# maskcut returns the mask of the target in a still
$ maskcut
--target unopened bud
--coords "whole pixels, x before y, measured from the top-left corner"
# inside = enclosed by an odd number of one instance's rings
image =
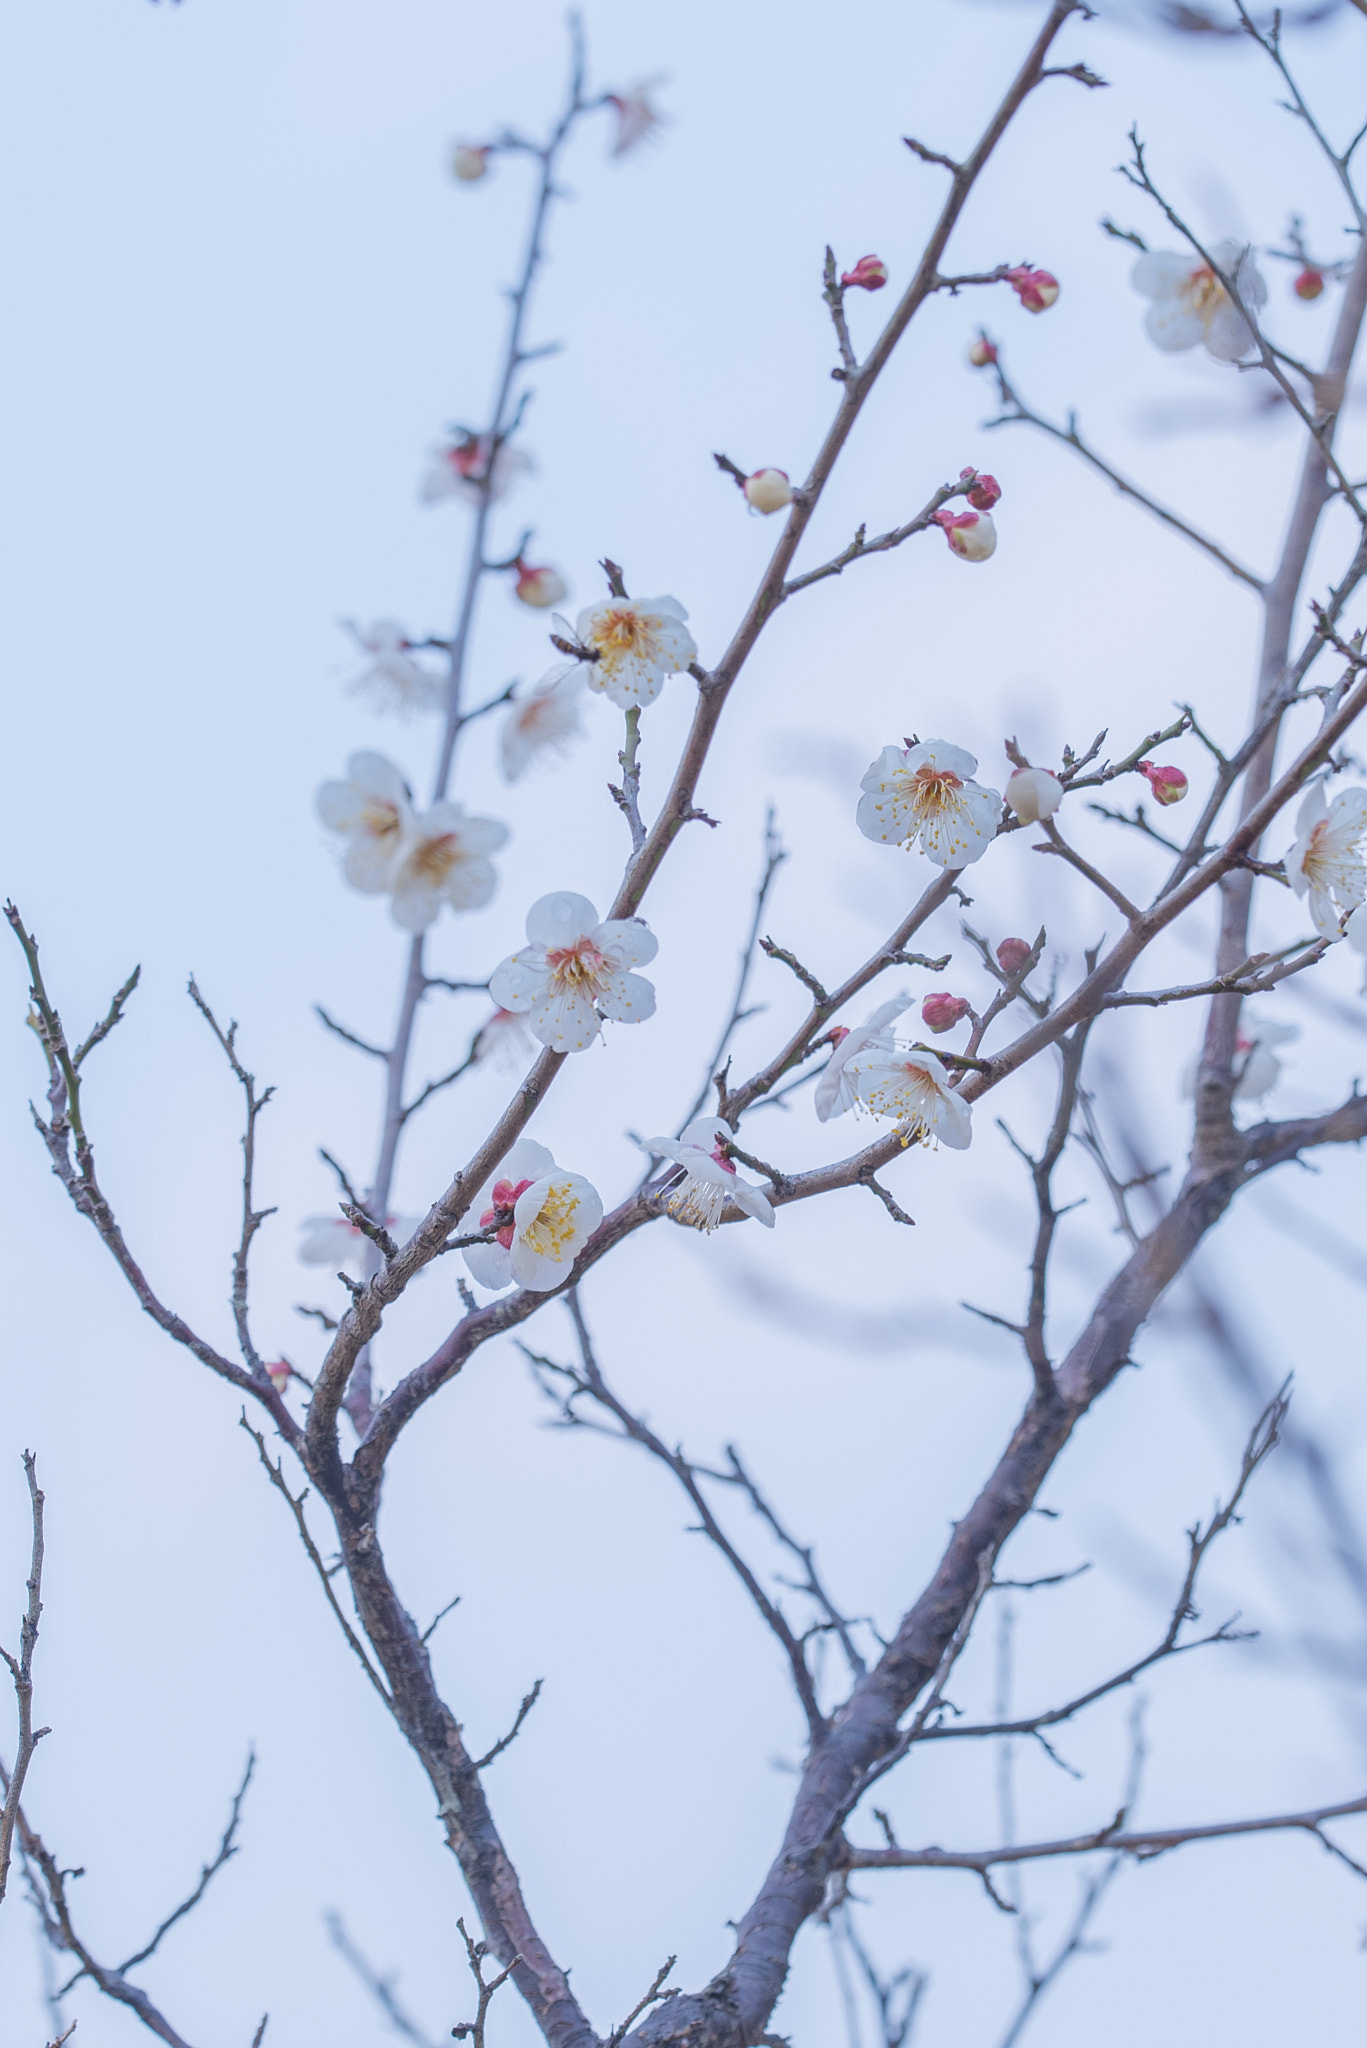
[[[1064,791],[1061,781],[1048,771],[1039,768],[1028,767],[1014,773],[1006,783],[1005,799],[1021,823],[1028,825],[1053,816],[1061,802]]]
[[[568,585],[558,572],[547,566],[531,566],[519,560],[515,565],[517,573],[515,595],[518,600],[532,608],[547,609],[559,603],[567,596]]]
[[[952,550],[963,559],[975,562],[986,560],[995,550],[997,537],[992,519],[987,512],[969,511],[957,514],[941,510],[932,515],[935,522],[940,525]]]
[[[921,1011],[922,1022],[928,1030],[937,1035],[949,1031],[970,1013],[971,1006],[966,1000],[950,993],[942,992],[929,994],[923,1001]]]
[[[832,1028],[821,1042],[829,1043],[834,1049],[838,1048],[849,1035],[849,1027],[836,1026]]]
[[[990,511],[1002,496],[1001,488],[996,479],[989,474],[977,473],[970,467],[960,471],[960,481],[975,478],[964,494],[969,505],[982,512]]]
[[[970,346],[967,353],[970,364],[980,368],[995,364],[998,359],[998,350],[985,334],[980,334]]]
[[[789,506],[793,500],[788,474],[777,468],[765,468],[747,477],[742,487],[744,495],[751,506],[762,513],[771,514]]]
[[[1009,979],[1014,979],[1021,973],[1033,949],[1022,938],[1010,937],[1001,942],[996,949],[996,956],[1001,969]]]
[[[285,1360],[266,1364],[265,1369],[277,1394],[283,1397],[292,1376],[292,1368]]]
[[[1187,795],[1188,779],[1182,771],[1176,767],[1156,765],[1149,762],[1139,762],[1138,769],[1148,780],[1154,799],[1166,807],[1179,802]]]
[[[1038,314],[1052,306],[1058,298],[1060,287],[1057,279],[1050,272],[1018,266],[1006,272],[1006,278],[1017,294],[1023,307],[1029,312]]]
[[[877,255],[866,255],[859,260],[852,270],[842,274],[840,281],[842,288],[859,287],[871,291],[880,289],[887,284],[888,271],[885,263]]]
[[[451,159],[452,175],[460,182],[476,182],[487,174],[492,147],[461,143],[454,147]]]
[[[1294,280],[1293,289],[1297,297],[1306,302],[1314,301],[1323,293],[1325,286],[1324,274],[1317,268],[1311,265],[1306,265]]]

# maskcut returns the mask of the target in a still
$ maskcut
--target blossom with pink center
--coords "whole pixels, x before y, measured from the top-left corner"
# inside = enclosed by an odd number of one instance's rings
[[[751,507],[764,514],[771,514],[791,505],[793,493],[787,473],[778,468],[766,468],[754,473],[746,478],[742,486],[743,494]]]
[[[861,258],[851,270],[841,275],[840,284],[843,289],[856,287],[871,291],[883,288],[888,280],[887,266],[879,256],[870,254]]]
[[[472,1056],[476,1064],[488,1062],[504,1071],[514,1070],[533,1054],[534,1046],[525,1017],[514,1012],[498,1008],[476,1034]]]
[[[475,182],[487,175],[492,149],[491,145],[476,145],[462,142],[455,145],[452,151],[450,166],[453,176],[460,182]]]
[[[1324,273],[1318,268],[1312,265],[1306,265],[1295,278],[1293,288],[1295,295],[1304,302],[1312,302],[1322,295],[1325,287]]]
[[[1062,782],[1048,771],[1031,766],[1019,770],[1010,777],[1005,788],[1005,800],[1020,821],[1027,825],[1052,817],[1061,803],[1064,792]]]
[[[1145,761],[1137,763],[1137,771],[1143,774],[1149,783],[1153,798],[1163,806],[1170,806],[1181,801],[1188,792],[1188,778],[1181,770],[1173,766],[1158,765]]]
[[[1308,910],[1317,932],[1330,940],[1340,937],[1343,917],[1367,901],[1367,875],[1360,846],[1367,833],[1367,789],[1353,788],[1341,792],[1327,804],[1323,784],[1318,780],[1306,793],[1297,817],[1297,840],[1284,859],[1287,876],[1296,895],[1308,901]]]
[[[340,622],[362,652],[370,657],[368,665],[351,679],[347,686],[352,693],[367,698],[379,710],[408,716],[417,711],[442,708],[446,693],[445,679],[422,666],[413,656],[413,644],[399,622],[383,617],[364,627],[349,618]]]
[[[668,596],[650,599],[610,598],[581,612],[576,623],[578,641],[596,657],[584,666],[584,680],[626,711],[650,702],[658,695],[667,676],[685,670],[696,657],[698,649],[686,627],[687,612],[676,599]]]
[[[379,894],[388,890],[412,824],[411,796],[400,770],[382,754],[363,750],[348,758],[346,779],[325,781],[317,791],[316,810],[323,824],[346,839],[342,873],[351,886],[364,893]]]
[[[961,481],[973,479],[965,492],[967,503],[976,510],[989,513],[1002,496],[1001,486],[991,474],[979,473],[970,467],[962,470],[960,474]]]
[[[677,1141],[662,1136],[641,1141],[643,1151],[653,1156],[667,1159],[686,1169],[683,1177],[663,1197],[663,1206],[677,1221],[710,1234],[721,1222],[726,1208],[733,1205],[772,1229],[775,1211],[761,1187],[741,1177],[722,1148],[733,1133],[723,1120],[703,1117],[688,1124]]]
[[[473,505],[500,500],[519,478],[533,471],[532,459],[521,449],[503,440],[494,451],[490,435],[477,435],[461,430],[449,442],[434,450],[419,491],[422,503],[434,503],[453,496]]]
[[[662,124],[662,118],[651,103],[650,95],[663,80],[657,77],[640,82],[623,93],[609,93],[604,96],[616,114],[617,125],[610,153],[613,158],[623,157],[634,150]]]
[[[514,594],[520,602],[534,609],[549,609],[562,601],[567,595],[568,585],[556,570],[548,566],[531,566],[520,559],[514,564],[516,575]]]
[[[603,1217],[602,1199],[586,1177],[557,1166],[549,1150],[532,1140],[517,1140],[471,1207],[480,1230],[491,1232],[490,1242],[465,1247],[465,1265],[480,1285],[498,1292],[513,1284],[538,1292],[549,1292],[569,1278],[577,1254]]]
[[[503,774],[509,783],[517,781],[536,761],[564,758],[572,740],[582,732],[579,714],[583,669],[579,664],[561,664],[552,668],[533,687],[519,686],[501,730],[500,751]]]
[[[998,351],[994,343],[984,334],[980,334],[970,345],[967,353],[970,364],[981,369],[993,365],[998,361]]]
[[[1214,359],[1233,363],[1246,357],[1256,345],[1253,331],[1216,274],[1216,267],[1230,278],[1245,306],[1254,313],[1267,301],[1267,287],[1254,262],[1251,251],[1234,240],[1216,242],[1211,251],[1215,268],[1193,252],[1151,251],[1140,257],[1130,274],[1133,287],[1151,302],[1144,324],[1150,339],[1164,352],[1183,352],[1202,344]]]
[[[488,856],[508,841],[508,828],[499,821],[467,816],[459,803],[441,802],[413,821],[391,881],[391,914],[397,924],[413,933],[423,932],[435,921],[444,906],[460,911],[478,909],[488,903],[497,885],[497,872]]]
[[[654,985],[631,970],[652,960],[658,949],[656,938],[640,919],[599,921],[595,907],[585,897],[569,892],[556,892],[534,902],[525,921],[529,945],[499,964],[490,980],[490,997],[502,1008],[526,1016],[531,1031],[543,1045],[562,1052],[582,1051],[599,1037],[602,1019],[636,1024],[654,1015]]]
[[[961,558],[973,562],[984,561],[992,555],[997,545],[996,529],[989,512],[971,510],[955,513],[942,509],[932,515],[933,521],[941,527],[952,551]]]
[[[910,849],[919,842],[922,851],[939,866],[957,871],[980,858],[997,833],[1002,800],[998,792],[981,786],[971,779],[978,763],[968,751],[938,739],[904,748],[887,746],[864,776],[856,823],[869,839]]]
[[[921,1008],[922,1023],[935,1035],[941,1035],[952,1029],[966,1016],[972,1014],[970,1005],[967,1000],[946,992],[928,994],[924,999]]]
[[[1050,272],[1021,265],[1008,271],[1005,276],[1026,310],[1036,315],[1051,307],[1059,296],[1060,287],[1057,279]]]
[[[881,1005],[859,1026],[852,1029],[837,1027],[831,1034],[834,1050],[817,1083],[814,1104],[818,1120],[824,1122],[845,1114],[854,1107],[856,1098],[847,1070],[851,1061],[861,1053],[876,1048],[890,1051],[893,1045],[892,1024],[911,1004],[911,997],[904,994],[893,998]]]
[[[1013,980],[1020,975],[1033,949],[1023,938],[1007,937],[996,947],[996,957],[1003,973]]]
[[[891,1049],[871,1048],[850,1063],[850,1077],[858,1103],[878,1117],[895,1120],[901,1143],[943,1144],[952,1149],[967,1149],[971,1142],[971,1107],[952,1086],[949,1073],[936,1054],[895,1045]]]
[[[1262,1018],[1246,1006],[1241,1013],[1233,1067],[1233,1098],[1254,1101],[1268,1094],[1280,1077],[1284,1063],[1271,1048],[1296,1040],[1301,1035],[1298,1026]],[[1183,1074],[1182,1093],[1188,1099],[1194,1099],[1199,1076],[1200,1060],[1198,1055],[1189,1062]]]

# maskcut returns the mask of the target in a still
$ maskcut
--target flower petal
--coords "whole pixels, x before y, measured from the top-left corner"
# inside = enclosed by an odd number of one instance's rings
[[[512,1284],[513,1277],[509,1251],[496,1242],[465,1247],[464,1257],[467,1268],[479,1285],[495,1291],[502,1291]]]
[[[537,900],[527,912],[526,927],[528,941],[551,950],[571,946],[581,937],[594,931],[599,923],[597,910],[587,898],[572,892],[554,892]]]
[[[593,940],[600,950],[610,955],[624,967],[642,966],[654,959],[658,951],[658,939],[643,921],[634,918],[608,921],[590,929]]]
[[[653,984],[643,977],[630,972],[619,977],[599,996],[598,1007],[603,1017],[615,1021],[637,1023],[655,1015],[656,995]]]

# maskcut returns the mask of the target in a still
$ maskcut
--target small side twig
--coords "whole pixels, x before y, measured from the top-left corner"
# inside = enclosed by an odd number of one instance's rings
[[[44,1495],[37,1483],[35,1454],[26,1450],[22,1455],[30,1496],[32,1527],[31,1567],[27,1581],[27,1604],[20,1626],[20,1646],[17,1658],[0,1646],[0,1655],[11,1675],[17,1702],[18,1734],[14,1765],[7,1784],[4,1802],[0,1810],[0,1901],[4,1900],[16,1826],[24,1782],[38,1741],[51,1732],[46,1726],[35,1731],[32,1725],[32,1665],[42,1607],[41,1591],[44,1556]]]

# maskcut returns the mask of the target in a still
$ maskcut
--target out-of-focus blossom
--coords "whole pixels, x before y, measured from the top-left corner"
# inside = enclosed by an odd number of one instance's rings
[[[329,1216],[316,1216],[303,1218],[297,1256],[301,1263],[337,1270],[348,1268],[362,1272],[367,1265],[371,1251],[371,1241],[354,1225],[339,1213]],[[403,1243],[417,1225],[414,1220],[390,1214],[386,1216],[385,1227],[398,1242]]]
[[[888,745],[863,777],[857,820],[860,829],[869,839],[910,849],[919,841],[922,851],[939,866],[957,870],[979,859],[996,835],[1002,798],[996,791],[982,787],[971,779],[978,763],[966,750],[937,739],[904,749]]]
[[[562,601],[567,595],[568,585],[556,570],[548,566],[532,566],[519,559],[515,565],[516,572],[515,595],[518,600],[534,609],[549,609]]]
[[[600,922],[595,908],[585,897],[569,892],[555,892],[536,901],[526,919],[527,946],[498,965],[490,981],[490,996],[500,1007],[526,1016],[532,1033],[544,1045],[563,1053],[583,1050],[598,1038],[602,1019],[638,1024],[654,1014],[656,993],[650,981],[630,970],[653,960],[659,945],[647,926],[637,918]]]
[[[892,1024],[910,1005],[912,999],[904,993],[880,1005],[861,1026],[850,1029],[838,1027],[832,1033],[834,1050],[817,1083],[815,1094],[815,1108],[818,1119],[823,1122],[842,1115],[853,1108],[856,1098],[847,1071],[850,1061],[863,1052],[875,1048],[890,1051],[893,1045]]]
[[[1313,265],[1306,265],[1299,273],[1293,282],[1293,291],[1298,298],[1306,302],[1312,302],[1321,296],[1325,288],[1325,278],[1323,272]]]
[[[871,1048],[850,1063],[850,1076],[858,1101],[874,1115],[895,1120],[902,1143],[941,1143],[955,1150],[967,1149],[971,1142],[971,1113],[969,1104],[951,1087],[949,1073],[934,1053],[895,1046],[890,1050]]]
[[[421,502],[432,503],[454,496],[477,506],[486,496],[492,503],[504,497],[519,478],[532,472],[532,460],[523,450],[504,440],[494,452],[490,436],[461,432],[434,451],[420,488]]]
[[[998,361],[998,351],[994,343],[985,334],[980,334],[970,346],[967,353],[970,364],[981,369],[993,365]]]
[[[971,468],[965,468],[960,472],[961,481],[974,478],[965,493],[966,500],[970,506],[981,512],[990,512],[1002,496],[1002,490],[996,479],[989,474],[977,473]]]
[[[1139,762],[1136,769],[1148,779],[1153,798],[1162,805],[1170,806],[1181,801],[1188,792],[1188,778],[1181,770],[1173,766],[1158,765],[1148,762]]]
[[[1364,956],[1364,979],[1361,992],[1367,996],[1367,907],[1359,906],[1349,917],[1344,928],[1344,934],[1350,946]]]
[[[476,145],[462,142],[455,145],[452,151],[450,166],[452,174],[460,182],[475,182],[487,175],[492,149],[490,145]]]
[[[969,510],[959,514],[941,508],[931,516],[943,531],[951,550],[963,559],[977,563],[988,559],[996,549],[997,539],[995,525],[989,513]]]
[[[1161,350],[1180,353],[1203,343],[1212,358],[1236,363],[1255,347],[1255,335],[1215,273],[1215,268],[1189,253],[1152,250],[1139,258],[1130,276],[1135,289],[1152,302],[1144,319],[1148,335]],[[1249,250],[1235,241],[1216,242],[1211,253],[1218,268],[1232,280],[1245,306],[1254,313],[1265,304],[1268,290]]]
[[[1064,792],[1061,781],[1048,771],[1033,766],[1019,770],[1010,777],[1005,788],[1005,800],[1020,821],[1027,825],[1052,817],[1061,804]]]
[[[502,727],[499,746],[504,779],[514,783],[536,760],[563,758],[571,741],[582,732],[579,714],[583,669],[579,664],[557,664],[532,687],[519,686]]]
[[[1003,973],[1014,980],[1021,972],[1033,949],[1023,938],[1007,937],[996,947],[996,956]]]
[[[423,932],[434,922],[444,905],[458,911],[481,908],[490,900],[497,883],[497,872],[488,856],[508,841],[508,827],[496,820],[467,816],[459,803],[441,802],[412,822],[391,881],[391,913],[396,923],[412,933]]]
[[[614,158],[623,157],[635,149],[662,124],[662,118],[652,104],[650,95],[662,81],[659,77],[638,83],[622,94],[610,93],[604,96],[615,112],[617,123],[610,154]]]
[[[1297,840],[1285,858],[1286,873],[1296,895],[1308,901],[1309,913],[1317,931],[1326,938],[1339,938],[1342,915],[1356,910],[1367,898],[1367,874],[1360,849],[1362,839],[1367,833],[1367,789],[1353,788],[1343,791],[1327,804],[1323,784],[1317,781],[1306,793],[1297,817]]]
[[[744,496],[752,508],[764,514],[775,513],[792,503],[792,491],[787,473],[778,468],[766,468],[754,473],[746,478],[742,486]]]
[[[721,1147],[732,1135],[729,1126],[719,1119],[703,1118],[689,1123],[677,1141],[662,1136],[642,1141],[642,1150],[685,1167],[685,1178],[663,1197],[664,1208],[678,1221],[709,1234],[717,1228],[729,1203],[772,1229],[775,1217],[769,1198],[759,1186],[742,1178]]]
[[[495,1229],[491,1242],[466,1247],[464,1255],[468,1269],[481,1286],[500,1292],[512,1283],[536,1292],[551,1291],[568,1277],[578,1252],[602,1219],[602,1202],[595,1188],[584,1176],[558,1167],[547,1149],[528,1139],[517,1141],[472,1207],[481,1230]]]
[[[1301,1035],[1298,1026],[1260,1018],[1245,1007],[1241,1013],[1233,1067],[1234,1083],[1232,1093],[1236,1099],[1254,1100],[1268,1094],[1279,1078],[1284,1064],[1271,1048],[1296,1040]],[[1195,1097],[1200,1064],[1199,1054],[1189,1062],[1183,1074],[1182,1091],[1187,1100]]]
[[[400,770],[384,756],[367,750],[353,754],[347,762],[347,779],[323,782],[316,795],[316,810],[324,826],[346,838],[343,872],[350,885],[364,893],[383,893],[391,887],[394,873],[412,821],[409,792]]]
[[[504,1071],[514,1070],[533,1054],[534,1044],[524,1016],[508,1010],[496,1009],[477,1034],[473,1054],[476,1065],[487,1062]]]
[[[340,622],[363,653],[370,657],[368,665],[347,684],[351,691],[370,700],[377,709],[402,715],[442,707],[445,695],[445,680],[422,666],[413,656],[412,645],[400,623],[384,617],[364,627],[349,618]]]
[[[963,1018],[971,1013],[971,1006],[967,1000],[945,992],[927,994],[922,1003],[921,1016],[924,1024],[934,1035],[941,1035],[954,1028]]]
[[[1057,279],[1048,271],[1018,265],[1006,273],[1006,279],[1016,293],[1024,309],[1036,315],[1051,307],[1059,296],[1060,287]]]
[[[265,1370],[277,1395],[284,1397],[294,1370],[286,1360],[282,1359],[265,1365]]]
[[[860,288],[871,291],[883,288],[888,280],[887,266],[879,256],[871,254],[862,257],[851,270],[841,275],[840,284],[843,289]]]
[[[667,676],[686,669],[698,651],[684,624],[689,614],[673,597],[664,597],[636,600],[611,598],[580,612],[577,623],[577,638],[598,657],[584,666],[584,680],[626,711],[653,701]]]

